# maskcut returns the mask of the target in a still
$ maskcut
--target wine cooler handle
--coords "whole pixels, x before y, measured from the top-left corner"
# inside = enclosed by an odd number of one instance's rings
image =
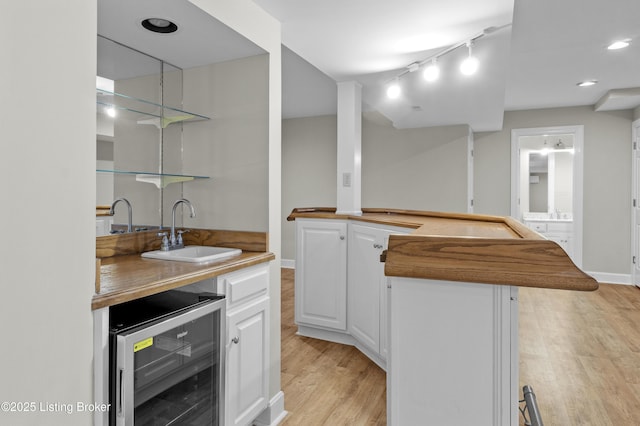
[[[124,389],[124,369],[120,369],[119,372],[119,391],[118,400],[117,415],[121,417],[123,414]]]

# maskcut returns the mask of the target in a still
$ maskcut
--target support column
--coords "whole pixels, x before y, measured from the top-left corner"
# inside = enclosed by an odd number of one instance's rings
[[[362,86],[356,81],[337,83],[337,174],[337,214],[361,215],[361,139],[362,117],[361,98]]]

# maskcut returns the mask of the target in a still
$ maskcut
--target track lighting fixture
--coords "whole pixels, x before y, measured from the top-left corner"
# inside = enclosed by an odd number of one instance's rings
[[[507,24],[499,27],[490,27],[470,38],[464,41],[451,46],[434,55],[431,56],[421,61],[414,62],[405,67],[402,71],[391,80],[387,80],[387,96],[392,99],[398,98],[402,92],[399,83],[399,79],[406,74],[413,73],[423,66],[427,64],[423,72],[423,76],[426,81],[431,82],[437,81],[440,75],[440,70],[437,62],[439,58],[463,46],[467,46],[468,50],[468,56],[463,62],[460,67],[460,71],[466,75],[472,75],[479,69],[479,61],[472,53],[472,46],[475,41],[486,35],[511,26],[511,24]]]
[[[438,66],[437,63],[437,58],[433,58],[431,62],[425,69],[423,73],[423,76],[425,80],[429,82],[433,82],[439,78],[440,71]]]
[[[617,50],[625,48],[629,46],[631,41],[630,39],[625,39],[623,40],[619,40],[615,41],[608,46],[607,49],[610,50]]]
[[[387,96],[391,99],[395,99],[399,97],[401,93],[401,89],[398,78],[397,78],[392,82],[391,82],[387,89]]]
[[[460,68],[461,73],[468,76],[473,74],[477,71],[479,66],[479,62],[477,58],[472,54],[472,46],[473,42],[471,40],[467,42],[468,52],[468,57],[461,63]]]

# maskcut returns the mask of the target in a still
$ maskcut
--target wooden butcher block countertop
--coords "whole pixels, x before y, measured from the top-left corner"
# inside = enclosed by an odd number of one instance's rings
[[[333,219],[347,219],[393,226],[412,228],[412,232],[407,235],[391,235],[385,256],[385,275],[403,277],[560,289],[590,291],[598,289],[597,281],[577,267],[561,247],[510,217],[389,209],[362,209],[362,215],[338,215],[335,208],[297,208],[289,215],[288,220],[300,218]]]
[[[267,251],[268,237],[266,233],[257,232],[223,231],[196,229],[190,229],[187,233],[183,234],[185,245],[197,245],[218,246],[239,248],[243,250],[241,256],[207,264],[202,264],[142,258],[140,253],[160,249],[160,240],[157,236],[157,231],[152,231],[113,235],[96,238],[96,291],[92,301],[92,309],[99,309],[190,284],[275,259],[274,255]]]

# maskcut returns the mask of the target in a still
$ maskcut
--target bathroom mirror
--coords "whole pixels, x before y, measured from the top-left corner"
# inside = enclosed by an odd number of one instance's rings
[[[522,159],[521,176],[521,205],[523,213],[547,213],[554,218],[571,219],[573,212],[573,158],[575,154],[573,136],[572,134],[521,136],[520,141],[520,154]]]
[[[526,223],[538,223],[542,232],[546,229],[548,238],[565,239],[566,249],[575,264],[580,267],[582,263],[583,219],[583,189],[584,125],[572,125],[570,126],[558,126],[511,129],[511,216]],[[552,232],[561,228],[569,235],[563,237],[553,236]]]

